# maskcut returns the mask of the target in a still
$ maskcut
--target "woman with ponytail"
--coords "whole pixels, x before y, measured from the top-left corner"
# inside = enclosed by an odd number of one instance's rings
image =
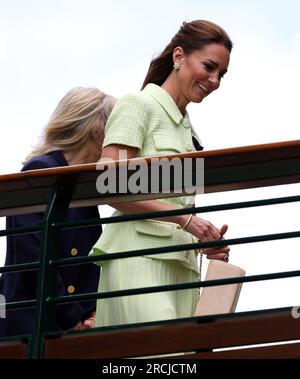
[[[184,22],[176,34],[158,57],[152,61],[140,92],[127,95],[120,100],[109,117],[105,131],[102,158],[114,160],[119,160],[121,150],[123,157],[126,152],[128,158],[184,153],[200,150],[201,146],[196,133],[190,122],[186,108],[189,103],[199,103],[220,86],[221,80],[227,70],[232,47],[232,43],[226,32],[219,26],[209,21],[196,20],[191,22]],[[218,228],[210,222],[194,215],[179,215],[152,219],[109,224],[91,252],[94,255],[191,243],[199,241],[213,241],[221,239],[227,230],[227,224]],[[150,255],[126,259],[103,260],[101,264],[103,268],[99,288],[101,292],[195,281],[198,277],[197,252],[194,250]],[[101,326],[152,321],[192,316],[197,302],[197,289],[182,290],[98,300],[96,325]],[[113,204],[116,209],[114,215],[129,214],[168,210],[189,207],[195,202],[188,197],[175,197],[165,199]],[[203,253],[209,258],[228,261],[229,248],[226,246],[217,248],[203,249]]]

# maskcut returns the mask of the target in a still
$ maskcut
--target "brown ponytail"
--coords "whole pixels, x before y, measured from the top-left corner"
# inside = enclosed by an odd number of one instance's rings
[[[219,26],[210,21],[202,20],[196,20],[188,23],[184,22],[176,34],[160,55],[151,61],[148,71],[141,89],[142,89],[149,83],[153,83],[161,86],[173,70],[173,50],[178,46],[182,47],[185,54],[189,54],[195,50],[200,50],[204,47],[213,43],[223,44],[231,53],[232,47],[232,42],[226,32]]]

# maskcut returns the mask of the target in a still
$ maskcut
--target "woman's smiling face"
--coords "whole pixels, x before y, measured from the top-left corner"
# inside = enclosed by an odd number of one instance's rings
[[[221,79],[227,71],[228,65],[229,65],[230,53],[227,48],[220,44],[213,43],[200,50],[195,50],[189,54],[185,54],[180,47],[175,48],[173,54],[174,62],[180,63],[180,68],[176,72],[176,86],[178,90],[176,102],[180,109],[184,109],[189,102],[199,103],[208,95],[219,87]]]

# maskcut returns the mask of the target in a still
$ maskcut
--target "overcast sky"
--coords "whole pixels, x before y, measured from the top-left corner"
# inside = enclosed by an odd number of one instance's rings
[[[0,141],[0,174],[20,171],[21,162],[34,144],[60,98],[71,88],[77,86],[95,86],[117,97],[121,97],[128,92],[139,90],[151,59],[162,50],[176,32],[182,22],[197,19],[208,19],[223,26],[234,42],[230,66],[220,88],[201,103],[189,107],[190,117],[207,151],[213,149],[299,139],[300,31],[299,21],[300,3],[296,0],[279,1],[275,0],[246,1],[238,0],[151,0],[87,0],[83,1],[71,0],[0,0],[0,122],[2,134]],[[225,222],[229,224],[228,238],[285,231],[298,230],[299,204],[204,215],[218,226]],[[249,274],[286,270],[299,269],[300,263],[299,239],[289,241],[273,242],[232,247],[231,262],[243,266]],[[284,280],[244,285],[238,309],[243,310],[300,304],[299,279]],[[299,194],[299,184],[264,189],[213,195],[198,196],[197,203],[201,205],[259,198]],[[4,247],[1,247],[0,262],[4,259]]]

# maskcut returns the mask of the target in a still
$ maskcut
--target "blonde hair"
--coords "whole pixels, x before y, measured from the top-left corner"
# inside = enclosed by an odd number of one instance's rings
[[[63,98],[59,102],[41,136],[40,141],[26,158],[24,164],[33,158],[58,150],[68,151],[79,150],[91,136],[95,126],[100,124],[103,134],[107,119],[111,112],[116,100],[115,98],[102,92],[98,88],[76,87],[67,92]]]

